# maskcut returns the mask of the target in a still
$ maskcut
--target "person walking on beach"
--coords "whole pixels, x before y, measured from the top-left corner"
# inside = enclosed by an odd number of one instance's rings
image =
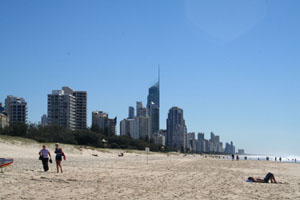
[[[59,168],[62,174],[63,173],[62,166],[61,167],[62,158],[64,155],[62,148],[60,148],[58,143],[56,143],[55,148],[56,146],[54,154],[55,153],[56,155],[56,163],[57,173],[59,173]]]
[[[232,161],[234,161],[234,157],[235,157],[233,153],[232,155]]]
[[[281,156],[279,159],[280,163],[282,160]]]
[[[48,161],[50,156],[50,162],[52,162],[51,155],[49,151],[48,150],[47,148],[46,150],[46,145],[43,145],[42,148],[39,153],[40,157],[40,160],[42,160],[43,167],[45,172],[49,170]]]

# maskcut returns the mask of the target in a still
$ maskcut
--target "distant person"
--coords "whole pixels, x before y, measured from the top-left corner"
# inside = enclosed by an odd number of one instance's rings
[[[275,162],[277,162],[277,157],[275,157]]]
[[[236,159],[238,162],[239,160],[239,156],[237,154]]]
[[[258,178],[249,177],[247,180],[247,182],[252,182],[265,183],[269,183],[271,180],[271,183],[277,183],[273,174],[269,172],[265,177],[264,179]]]
[[[63,155],[65,157],[64,153],[62,149],[63,148],[60,148],[58,143],[55,145],[56,149],[55,147],[55,152],[54,152],[56,155],[56,163],[57,173],[59,173],[59,168],[61,172],[62,174],[63,172],[61,164]]]
[[[297,163],[296,157],[295,159],[295,163]]]
[[[280,163],[282,160],[281,156],[279,159]]]
[[[42,148],[39,153],[40,157],[41,162],[42,160],[43,167],[45,172],[49,170],[48,162],[49,160],[49,156],[50,158],[50,162],[52,163],[51,155],[49,151],[48,150],[47,148],[46,150],[46,145],[42,145]]]
[[[232,160],[233,162],[235,157],[233,153],[232,155]]]
[[[244,160],[247,160],[247,156],[246,157],[245,155]]]
[[[269,157],[266,157],[266,160],[269,161]]]

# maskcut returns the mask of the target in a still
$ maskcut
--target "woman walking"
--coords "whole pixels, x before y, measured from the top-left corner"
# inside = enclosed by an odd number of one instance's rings
[[[47,148],[46,150],[46,145],[43,145],[42,148],[39,153],[40,157],[40,160],[42,160],[43,167],[45,172],[49,170],[48,161],[50,156],[50,162],[52,162],[51,155],[49,151],[48,150]]]
[[[57,173],[59,173],[59,168],[62,174],[63,173],[62,166],[61,167],[62,156],[64,156],[64,154],[62,148],[60,148],[58,143],[55,145],[56,149],[55,147],[55,152],[54,152],[56,155],[56,161]]]

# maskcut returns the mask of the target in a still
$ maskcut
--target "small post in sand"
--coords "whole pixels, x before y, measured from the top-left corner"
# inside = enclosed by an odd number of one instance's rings
[[[147,146],[145,149],[147,156],[147,166],[148,164],[148,154],[150,150],[149,146],[148,148]]]

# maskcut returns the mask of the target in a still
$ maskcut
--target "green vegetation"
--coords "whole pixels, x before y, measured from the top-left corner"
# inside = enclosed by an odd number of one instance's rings
[[[151,151],[159,151],[163,148],[159,145],[154,144],[152,140],[147,139],[141,140],[135,140],[128,136],[120,136],[112,135],[109,130],[102,130],[95,127],[90,128],[92,129],[78,130],[71,130],[57,126],[44,126],[33,124],[15,123],[3,129],[0,128],[0,135],[5,135],[21,137],[32,139],[39,142],[44,143],[62,143],[69,144],[84,145],[96,147],[101,148],[126,149],[143,150],[147,147],[150,147]]]

